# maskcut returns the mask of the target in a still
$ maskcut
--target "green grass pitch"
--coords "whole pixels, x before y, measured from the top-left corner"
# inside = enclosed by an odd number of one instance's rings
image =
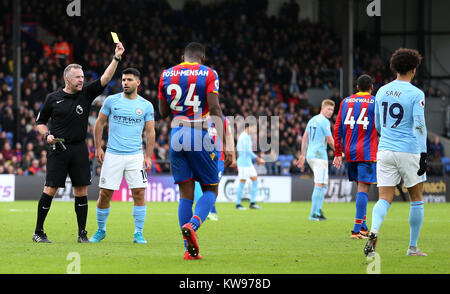
[[[301,274],[365,274],[370,262],[363,254],[364,240],[350,240],[355,208],[355,203],[324,203],[324,211],[328,221],[309,222],[310,202],[297,202],[285,204],[262,203],[263,210],[237,211],[232,203],[216,203],[220,219],[216,222],[207,220],[198,232],[201,260],[183,261],[183,245],[177,217],[177,203],[147,203],[147,216],[143,234],[149,242],[145,245],[133,243],[133,232],[132,203],[112,202],[110,214],[107,225],[107,237],[99,244],[77,244],[76,239],[76,218],[72,202],[53,202],[45,224],[45,230],[52,244],[38,244],[31,241],[36,219],[37,201],[17,201],[8,203],[0,203],[0,225],[2,229],[0,247],[0,273],[42,273],[65,274],[71,261],[69,253],[74,252],[80,256],[80,273],[85,274],[107,273],[122,274]],[[382,274],[450,274],[450,265],[447,259],[450,255],[450,218],[448,213],[450,204],[425,204],[425,216],[418,245],[429,257],[405,257],[409,239],[409,203],[395,202],[391,207],[381,228],[377,251],[380,257],[379,268]],[[87,230],[90,238],[96,229],[95,201],[90,201]],[[370,225],[373,201],[368,206],[368,222]]]

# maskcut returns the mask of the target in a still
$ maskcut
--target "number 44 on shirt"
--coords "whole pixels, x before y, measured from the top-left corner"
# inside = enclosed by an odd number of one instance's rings
[[[364,126],[363,127],[363,129],[367,129],[368,126],[370,122],[369,121],[366,115],[367,108],[361,108],[360,114],[359,115],[356,121],[354,119],[353,112],[353,108],[348,108],[348,109],[344,123],[346,125],[350,125],[350,129],[354,129],[354,126],[355,124]]]

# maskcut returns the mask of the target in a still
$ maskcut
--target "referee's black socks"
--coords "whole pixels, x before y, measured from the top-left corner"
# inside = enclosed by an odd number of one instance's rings
[[[41,233],[43,233],[43,225],[46,217],[50,208],[53,198],[52,196],[45,194],[47,193],[42,193],[41,197],[38,203],[37,219],[35,231],[36,234]]]
[[[80,233],[84,230],[85,230],[87,220],[88,210],[88,203],[87,196],[77,196],[79,197],[75,197],[75,211],[77,216],[78,228],[78,233],[80,236]]]

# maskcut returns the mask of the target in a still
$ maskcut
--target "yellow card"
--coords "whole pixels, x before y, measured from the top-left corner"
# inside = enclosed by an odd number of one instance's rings
[[[113,39],[114,43],[116,43],[116,44],[120,42],[118,36],[115,32],[111,32],[111,35]]]

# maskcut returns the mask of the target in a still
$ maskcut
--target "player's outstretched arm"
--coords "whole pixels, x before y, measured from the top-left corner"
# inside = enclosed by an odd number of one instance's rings
[[[96,158],[99,163],[103,163],[104,157],[104,152],[101,145],[102,135],[104,125],[108,118],[108,116],[107,116],[101,112],[99,112],[99,114],[94,126],[94,138],[95,154]]]
[[[103,74],[100,79],[100,82],[103,87],[107,85],[112,78],[117,68],[119,60],[118,62],[114,57],[109,66],[108,66]],[[116,44],[116,46],[114,56],[118,59],[120,60],[122,55],[125,50],[121,42],[120,42]]]

